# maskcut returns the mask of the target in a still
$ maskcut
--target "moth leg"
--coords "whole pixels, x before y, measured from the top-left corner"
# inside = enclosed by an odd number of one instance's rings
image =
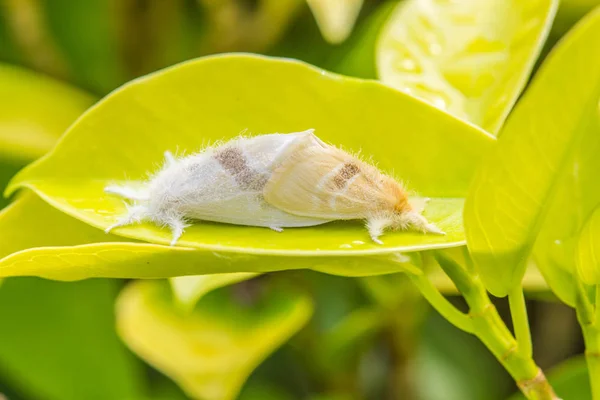
[[[379,238],[384,232],[386,228],[388,228],[392,223],[392,219],[385,217],[375,217],[367,220],[367,228],[371,238],[375,243],[380,244],[384,244]]]
[[[175,164],[176,164],[177,161],[173,154],[169,151],[165,151],[164,154],[165,159],[166,163],[167,166],[171,166]]]
[[[436,234],[445,235],[445,233],[434,224],[427,221],[427,219],[420,214],[414,211],[403,213],[400,224],[407,228],[411,227],[424,233],[432,233]]]
[[[172,233],[172,239],[170,243],[171,247],[175,245],[182,235],[186,227],[190,226],[182,220],[178,218],[171,218],[166,224],[170,229]]]
[[[277,232],[283,232],[283,228],[276,226],[269,226],[269,230],[270,229]]]
[[[147,217],[147,210],[146,206],[142,205],[138,205],[132,206],[127,205],[128,212],[126,216],[122,218],[112,225],[105,229],[105,233],[109,234],[108,233],[115,228],[128,225],[140,223]]]
[[[146,191],[142,189],[124,186],[114,185],[109,185],[104,188],[104,192],[109,194],[113,194],[124,198],[136,201],[143,201],[148,199]]]

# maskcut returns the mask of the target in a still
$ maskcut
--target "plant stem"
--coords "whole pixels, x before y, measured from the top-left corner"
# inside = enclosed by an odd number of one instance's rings
[[[423,296],[445,319],[458,328],[469,333],[474,333],[474,327],[472,321],[468,316],[457,309],[441,294],[424,274],[418,275],[408,275],[413,283],[419,290]]]
[[[576,305],[577,317],[581,327],[586,348],[585,353],[588,369],[593,400],[600,400],[600,331],[598,315],[600,306],[599,301],[598,287],[596,287],[596,299],[595,310],[591,303],[586,290],[583,284],[579,279],[575,278],[576,298]]]
[[[495,307],[491,302],[486,290],[478,275],[466,270],[442,252],[436,252],[435,257],[442,268],[454,283],[469,305],[469,315],[472,320],[474,328],[474,334],[484,343],[514,379],[520,389],[529,400],[559,400],[543,373],[530,356],[518,351],[517,342],[500,317]]]
[[[509,305],[515,333],[518,345],[518,350],[524,357],[532,357],[532,342],[526,305],[526,304],[522,287],[515,287],[508,295]]]

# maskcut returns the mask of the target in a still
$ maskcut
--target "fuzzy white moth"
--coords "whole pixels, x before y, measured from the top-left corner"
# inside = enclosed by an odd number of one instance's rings
[[[203,220],[243,225],[268,227],[280,231],[285,227],[313,226],[336,220],[366,219],[370,235],[375,242],[380,243],[379,237],[386,228],[397,229],[414,228],[423,232],[444,233],[430,223],[408,201],[407,194],[401,185],[372,166],[339,149],[324,143],[309,130],[300,133],[263,135],[249,138],[243,137],[177,160],[168,152],[166,165],[140,189],[130,186],[107,186],[104,191],[138,202],[128,208],[128,214],[105,230],[108,232],[116,227],[148,221],[171,228],[172,234],[172,245],[176,243],[191,220]]]
[[[167,152],[165,166],[147,182],[141,190],[131,186],[109,185],[104,191],[139,203],[128,207],[128,214],[105,230],[109,232],[116,227],[147,221],[169,227],[172,232],[172,245],[176,243],[191,220],[202,220],[244,225],[267,227],[280,232],[284,227],[299,227],[319,225],[331,221],[326,219],[306,217],[287,213],[265,202],[262,194],[264,186],[279,162],[305,146],[324,146],[311,130],[288,134],[271,134],[247,138],[243,137],[235,139],[220,146],[208,148],[201,152],[177,159]]]

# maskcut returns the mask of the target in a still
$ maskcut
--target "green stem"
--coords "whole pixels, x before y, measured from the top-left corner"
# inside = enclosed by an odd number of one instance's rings
[[[522,287],[518,286],[513,289],[508,295],[509,305],[515,333],[518,345],[518,350],[524,357],[532,357],[532,342],[527,311],[526,304]]]
[[[600,298],[598,294],[598,286],[596,289],[596,301],[595,310],[591,303],[586,290],[582,282],[577,278],[575,279],[576,297],[576,305],[577,317],[581,327],[586,348],[585,353],[588,369],[593,400],[600,400],[600,329],[599,325],[600,319],[597,318],[599,306],[598,302]]]
[[[474,329],[473,324],[469,316],[461,312],[457,309],[444,297],[424,274],[418,275],[408,275],[412,282],[418,289],[428,302],[448,321],[458,328],[469,333],[473,333]]]
[[[443,253],[436,251],[435,256],[439,264],[456,286],[465,299],[470,309],[469,315],[474,325],[474,333],[489,349],[513,378],[528,400],[559,400],[539,367],[535,363],[531,357],[517,351],[517,342],[500,317],[495,307],[491,302],[486,290],[478,275],[469,272]]]

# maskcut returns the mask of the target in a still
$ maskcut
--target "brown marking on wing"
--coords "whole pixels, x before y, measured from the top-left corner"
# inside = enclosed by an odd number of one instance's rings
[[[242,151],[235,147],[228,147],[215,153],[214,158],[220,163],[223,168],[233,176],[242,189],[259,191],[263,189],[266,184],[268,177],[255,171],[250,168],[246,159]]]
[[[237,175],[249,169],[245,158],[241,150],[237,148],[233,147],[228,147],[216,153],[214,156],[219,162],[224,169],[228,171],[232,175]]]
[[[343,166],[333,179],[335,186],[339,189],[344,188],[349,179],[350,179],[356,175],[360,172],[360,168],[355,164],[350,162],[343,165]]]

